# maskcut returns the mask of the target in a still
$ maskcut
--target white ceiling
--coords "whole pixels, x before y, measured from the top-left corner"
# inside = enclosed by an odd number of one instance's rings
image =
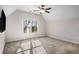
[[[79,6],[77,5],[50,5],[49,7],[53,8],[51,9],[49,14],[44,14],[42,15],[46,21],[48,21],[55,20],[53,21],[58,20],[62,20],[72,18],[79,18]],[[20,6],[16,5],[4,5],[0,6],[0,7],[2,10],[3,8],[6,15],[7,16],[8,16],[17,10],[22,10],[23,11],[35,13],[35,12],[32,11],[34,10],[38,10],[38,8],[36,8],[40,5],[18,5]],[[36,12],[36,14],[39,14],[39,12]]]

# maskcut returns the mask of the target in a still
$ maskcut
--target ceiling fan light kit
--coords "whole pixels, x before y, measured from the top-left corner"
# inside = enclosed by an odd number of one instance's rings
[[[50,9],[52,8],[50,8],[46,5],[42,5],[38,7],[40,9],[38,10],[34,10],[34,12],[38,12],[36,11],[40,12],[40,14],[50,13]]]

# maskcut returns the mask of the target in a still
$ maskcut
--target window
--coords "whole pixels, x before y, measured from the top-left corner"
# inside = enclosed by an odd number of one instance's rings
[[[37,21],[29,19],[27,20],[25,20],[24,23],[24,33],[28,33],[37,32]]]

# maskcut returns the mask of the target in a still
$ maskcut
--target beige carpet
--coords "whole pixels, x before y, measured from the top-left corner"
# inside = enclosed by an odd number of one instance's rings
[[[4,54],[31,54],[29,53],[36,54],[78,54],[79,52],[79,45],[77,44],[72,43],[60,40],[53,38],[52,39],[48,37],[43,37],[41,38],[31,39],[31,43],[30,40],[26,40],[14,42],[8,43],[5,44]]]
[[[39,40],[34,40],[30,42],[30,40],[26,41],[28,40],[24,41],[20,41],[15,43],[16,42],[12,43],[14,42],[6,44],[5,48],[4,53],[9,54],[47,54],[42,44]],[[32,47],[31,45],[32,43]],[[32,53],[31,51],[32,49]]]

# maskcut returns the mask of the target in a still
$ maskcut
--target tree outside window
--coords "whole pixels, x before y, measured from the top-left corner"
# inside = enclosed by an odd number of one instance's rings
[[[37,32],[37,21],[29,19],[27,20],[25,20],[24,23],[24,33],[28,33]]]

